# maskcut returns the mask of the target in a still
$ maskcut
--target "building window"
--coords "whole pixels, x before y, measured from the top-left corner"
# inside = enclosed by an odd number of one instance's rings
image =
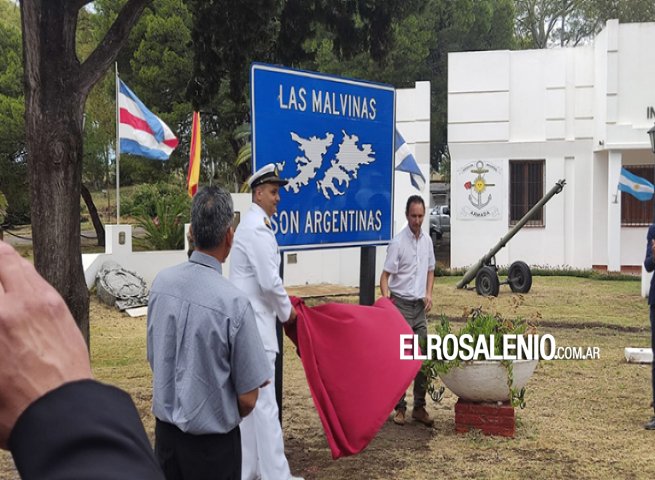
[[[526,161],[510,160],[509,164],[510,166],[510,226],[517,224],[520,219],[543,197],[544,187],[544,160],[534,160]],[[526,224],[528,226],[544,226],[543,206],[535,214]]]
[[[649,226],[653,219],[653,201],[640,201],[631,195],[624,192],[620,192],[621,196],[621,224],[624,226]],[[635,175],[644,178],[652,183],[654,179],[654,173],[653,166],[623,166],[629,171]]]

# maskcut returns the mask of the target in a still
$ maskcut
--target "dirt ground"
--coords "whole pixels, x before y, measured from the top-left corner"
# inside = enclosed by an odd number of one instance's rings
[[[650,382],[650,366],[627,365],[622,356],[626,340],[630,344],[643,344],[643,334],[622,334],[609,330],[549,329],[561,345],[600,346],[602,354],[601,359],[592,361],[542,361],[528,385],[527,408],[517,411],[517,433],[514,439],[484,436],[479,433],[457,434],[454,430],[454,405],[457,399],[449,390],[440,404],[428,403],[428,409],[436,421],[432,429],[411,422],[399,427],[388,420],[365,451],[353,457],[333,461],[303,375],[301,364],[290,349],[286,348],[284,426],[286,448],[293,471],[310,479],[403,479],[588,478],[651,478],[655,473],[651,451],[653,433],[643,430],[642,423],[647,419]],[[363,403],[369,399],[352,399]]]
[[[550,325],[545,319],[540,332],[553,334],[559,346],[598,346],[602,355],[599,360],[575,361],[542,361],[528,384],[527,407],[517,412],[516,438],[487,437],[477,432],[462,435],[454,432],[454,406],[457,398],[448,391],[440,404],[428,403],[428,410],[436,419],[433,429],[411,422],[401,428],[388,420],[365,451],[353,457],[332,460],[319,418],[314,407],[301,364],[290,342],[285,341],[283,427],[287,454],[293,473],[309,480],[372,479],[512,479],[516,478],[643,479],[655,477],[655,465],[652,460],[652,444],[655,432],[644,431],[642,425],[650,416],[650,365],[626,364],[622,350],[627,346],[648,346],[649,334],[643,303],[638,294],[638,286],[610,285],[566,278],[549,280],[553,285],[535,286],[535,293],[523,308],[528,311],[551,294],[556,285],[565,285],[572,298],[578,298],[584,284],[585,297],[593,298],[595,288],[628,288],[629,293],[615,294],[606,310],[605,323],[598,318],[577,319],[567,327],[568,313],[557,314]],[[125,389],[132,395],[151,439],[154,423],[151,413],[151,374],[145,358],[145,318],[132,319],[93,300],[91,308],[92,360],[96,378]],[[3,451],[0,457],[0,479],[18,479],[10,456]],[[435,298],[452,299],[452,285],[439,284],[435,290]],[[511,294],[503,293],[497,302],[510,302]],[[610,321],[613,312],[620,312],[621,321]],[[369,398],[352,398],[353,402],[368,402]],[[467,291],[467,300],[476,297]],[[587,309],[576,305],[576,311]]]

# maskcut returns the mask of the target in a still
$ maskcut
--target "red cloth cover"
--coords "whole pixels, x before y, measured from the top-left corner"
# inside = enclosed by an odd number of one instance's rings
[[[292,302],[298,313],[297,323],[285,327],[287,335],[297,346],[315,405],[323,425],[333,458],[355,454],[363,450],[374,437],[414,378],[423,363],[419,360],[400,360],[400,334],[413,334],[411,328],[389,298],[381,298],[372,306],[330,303],[308,308],[301,299],[292,296]]]

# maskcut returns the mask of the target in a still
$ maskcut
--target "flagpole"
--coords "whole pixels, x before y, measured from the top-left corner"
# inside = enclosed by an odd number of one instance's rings
[[[119,80],[117,62],[115,62],[115,81],[116,113],[116,141],[115,148],[116,170],[116,224],[120,226],[120,170],[119,166],[120,162],[120,117],[119,94]]]

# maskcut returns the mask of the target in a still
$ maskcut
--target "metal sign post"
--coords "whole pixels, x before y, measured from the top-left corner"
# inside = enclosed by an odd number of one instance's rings
[[[365,246],[361,247],[360,260],[360,268],[359,301],[360,305],[372,305],[375,301],[375,287],[376,283],[375,272],[376,246]]]

